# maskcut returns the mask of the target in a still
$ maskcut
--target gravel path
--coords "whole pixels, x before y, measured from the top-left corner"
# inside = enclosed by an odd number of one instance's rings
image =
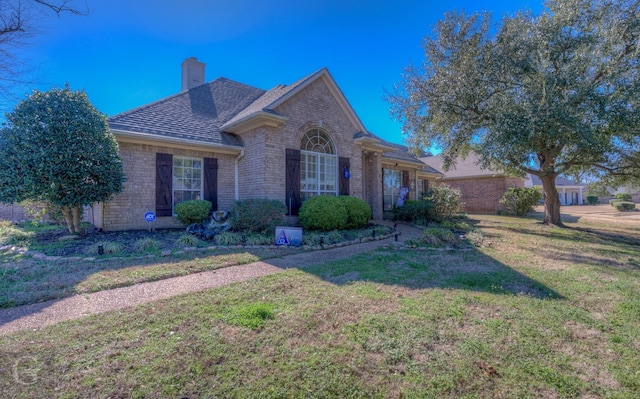
[[[36,330],[49,325],[90,315],[134,306],[186,293],[195,292],[280,272],[292,268],[315,265],[329,261],[347,258],[353,255],[374,250],[383,245],[395,242],[395,237],[387,239],[320,251],[309,252],[237,266],[146,283],[88,294],[6,309],[0,309],[0,336],[23,330]],[[398,242],[419,236],[422,230],[399,223],[396,229],[399,233]],[[385,223],[377,221],[378,225]]]

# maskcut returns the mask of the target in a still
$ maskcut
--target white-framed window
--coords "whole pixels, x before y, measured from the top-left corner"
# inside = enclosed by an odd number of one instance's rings
[[[384,169],[383,178],[383,211],[391,211],[396,203],[398,199],[399,195],[399,190],[402,184],[402,172],[399,170]]]
[[[314,129],[307,132],[302,140],[300,154],[301,158],[300,169],[300,188],[302,201],[317,195],[337,195],[338,181],[337,166],[338,160],[333,142],[325,131],[318,129]]]
[[[181,156],[173,156],[173,180],[172,184],[173,190],[173,210],[177,204],[183,201],[201,199],[203,196],[203,162],[202,158],[198,158]]]

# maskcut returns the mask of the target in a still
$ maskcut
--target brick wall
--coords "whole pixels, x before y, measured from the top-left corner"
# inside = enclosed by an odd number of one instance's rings
[[[509,187],[515,186],[520,188],[524,187],[524,180],[519,178],[499,176],[497,177],[481,177],[464,179],[438,180],[439,184],[446,184],[461,191],[461,201],[467,204],[465,208],[467,212],[474,213],[496,213],[504,208],[499,203],[499,201]]]
[[[362,158],[360,148],[354,142],[353,138],[356,128],[349,120],[322,79],[318,79],[300,92],[276,108],[277,112],[287,117],[287,121],[277,128],[263,127],[244,132],[241,136],[245,144],[245,156],[240,162],[240,199],[264,197],[279,200],[286,204],[285,191],[286,178],[285,173],[285,148],[300,149],[303,134],[312,129],[319,128],[328,133],[334,143],[338,157],[346,157],[350,159],[350,195],[363,198],[362,181]]]
[[[122,159],[123,169],[127,180],[124,184],[124,191],[103,205],[102,228],[109,231],[133,229],[164,228],[183,227],[174,217],[159,217],[151,225],[144,220],[144,214],[149,211],[155,211],[156,153],[162,153],[203,158],[208,157],[218,159],[218,210],[229,210],[234,200],[234,164],[235,156],[210,152],[170,148],[158,146],[126,143],[119,143],[119,152]]]

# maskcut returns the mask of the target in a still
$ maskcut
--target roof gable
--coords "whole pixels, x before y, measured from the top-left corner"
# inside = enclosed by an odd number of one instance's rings
[[[269,116],[273,118],[278,118],[287,119],[276,111],[277,107],[292,98],[314,82],[320,79],[324,82],[342,109],[353,125],[358,130],[364,131],[365,129],[363,124],[338,86],[326,67],[325,67],[289,85],[279,85],[266,92],[224,125],[223,130],[234,132],[241,132],[244,125],[254,126],[247,122],[254,118]]]

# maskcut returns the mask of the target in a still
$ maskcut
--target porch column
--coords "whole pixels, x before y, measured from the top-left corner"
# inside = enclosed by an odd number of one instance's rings
[[[567,205],[566,196],[566,190],[563,186],[562,191],[562,195],[561,204],[563,205]]]
[[[583,187],[581,187],[579,188],[578,197],[578,204],[581,205],[583,204]]]

